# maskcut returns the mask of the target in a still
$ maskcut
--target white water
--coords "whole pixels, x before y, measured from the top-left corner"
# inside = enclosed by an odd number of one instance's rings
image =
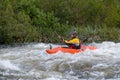
[[[114,80],[119,80],[120,78],[120,43],[108,42],[104,42],[100,43],[92,43],[88,45],[92,45],[95,46],[99,49],[92,51],[88,50],[82,53],[74,54],[76,55],[66,54],[60,52],[56,53],[58,54],[50,55],[45,52],[46,49],[48,49],[50,44],[39,43],[37,44],[31,44],[19,47],[14,47],[4,48],[0,49],[0,80],[8,80],[6,79],[13,80]],[[52,44],[53,47],[60,46],[58,45]]]

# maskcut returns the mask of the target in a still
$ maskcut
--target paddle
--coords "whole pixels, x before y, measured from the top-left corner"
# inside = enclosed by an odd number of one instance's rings
[[[83,41],[82,39],[82,43],[86,43],[84,42],[88,41],[89,37],[86,37]]]
[[[81,44],[80,45],[86,42],[87,42],[90,37],[91,36],[86,35],[84,38],[84,39],[79,40],[81,41]],[[63,37],[59,34],[56,32],[55,33],[58,37],[58,38],[63,40],[61,41],[64,41],[64,37]],[[76,31],[75,29],[74,31]],[[50,45],[50,47],[51,47],[51,46]]]
[[[64,37],[63,37],[56,32],[55,33],[58,37],[58,38],[63,40],[61,41],[64,41]],[[50,43],[49,48],[50,49],[52,49],[52,45]]]
[[[52,45],[50,43],[50,49],[52,49]]]
[[[85,34],[87,35],[81,35],[81,39],[82,43],[84,43],[88,41],[89,41],[89,39],[93,36],[89,34]]]
[[[64,37],[63,37],[56,32],[55,32],[59,39],[62,39],[64,42]]]

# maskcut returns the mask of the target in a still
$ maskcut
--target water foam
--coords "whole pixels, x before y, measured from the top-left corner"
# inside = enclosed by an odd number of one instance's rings
[[[14,70],[18,70],[19,72],[20,68],[19,68],[13,64],[8,60],[0,60],[0,69],[7,69]]]
[[[24,80],[24,77],[28,79],[28,80],[32,78],[32,79],[53,80],[68,80],[72,79],[75,80],[84,79],[82,80],[89,79],[90,80],[95,79],[93,80],[100,79],[118,79],[120,75],[120,43],[109,42],[107,41],[105,42],[99,43],[95,43],[95,42],[88,45],[96,46],[99,49],[95,50],[91,51],[92,50],[86,50],[85,52],[74,54],[74,55],[66,53],[59,52],[55,54],[51,55],[46,53],[45,50],[48,49],[49,49],[49,45],[52,45],[54,49],[54,47],[60,46],[62,45],[51,44],[41,43],[29,45],[23,47],[19,47],[3,49],[0,50],[1,51],[0,58],[0,69],[2,69],[7,70],[5,69],[14,70],[19,70],[23,71],[24,74],[22,76],[22,72],[17,76],[19,80],[19,77],[24,76],[20,79]],[[13,74],[17,75],[19,73],[13,72]],[[11,73],[8,73],[8,77],[10,74]]]

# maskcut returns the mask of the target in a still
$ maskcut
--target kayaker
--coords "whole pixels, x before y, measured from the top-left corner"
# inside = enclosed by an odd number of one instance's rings
[[[75,31],[73,32],[72,32],[70,36],[72,39],[70,40],[64,40],[65,44],[68,45],[68,48],[76,49],[80,49],[81,45],[81,42],[77,36],[77,32]]]

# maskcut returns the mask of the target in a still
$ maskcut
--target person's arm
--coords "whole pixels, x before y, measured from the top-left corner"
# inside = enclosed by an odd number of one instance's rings
[[[81,42],[79,39],[75,38],[76,39],[69,40],[65,40],[65,43],[72,44],[76,44],[74,43],[80,44]]]
[[[65,40],[65,43],[69,44],[73,44],[75,42],[72,40]]]

